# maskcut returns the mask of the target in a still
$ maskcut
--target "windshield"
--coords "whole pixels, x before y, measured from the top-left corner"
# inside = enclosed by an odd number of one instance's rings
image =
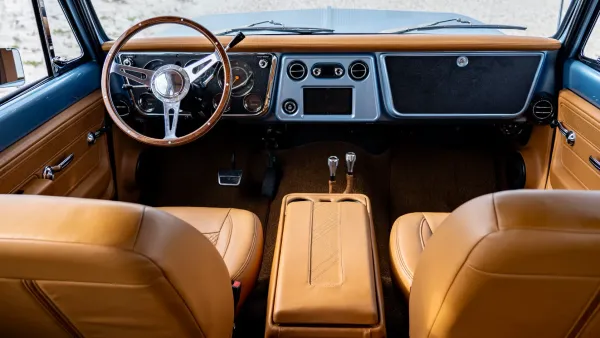
[[[216,33],[260,23],[259,28],[265,26],[266,30],[252,29],[244,34],[289,34],[300,33],[280,28],[312,28],[311,34],[376,33],[443,34],[508,34],[538,36],[553,36],[557,30],[561,19],[573,0],[462,0],[365,0],[361,2],[353,0],[298,1],[272,0],[138,0],[91,0],[97,15],[107,35],[113,40],[135,23],[155,16],[174,15],[192,19]],[[141,36],[174,36],[197,35],[194,31],[186,28],[163,25],[141,32]],[[499,29],[495,27],[480,27],[484,24],[526,26],[527,30],[515,29]],[[415,27],[426,26],[445,20],[441,29],[410,30]],[[458,25],[478,25],[472,29],[463,29]],[[268,21],[276,23],[279,29],[268,29],[275,26]],[[313,30],[319,27],[326,30]]]

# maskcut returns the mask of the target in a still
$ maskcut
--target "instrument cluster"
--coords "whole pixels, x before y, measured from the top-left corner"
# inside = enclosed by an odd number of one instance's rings
[[[225,116],[261,116],[267,113],[270,105],[277,58],[274,54],[264,53],[229,53],[232,72],[232,96],[225,112]],[[189,93],[182,103],[180,109],[180,115],[208,117],[213,113],[219,102],[222,95],[224,75],[222,66],[219,62],[214,68],[205,73],[192,84]],[[118,57],[121,64],[155,70],[166,64],[174,64],[184,67],[208,55],[207,53],[123,53]],[[163,116],[163,109],[162,104],[152,93],[148,88],[129,82],[126,78],[122,88],[127,92],[136,112],[144,116]]]

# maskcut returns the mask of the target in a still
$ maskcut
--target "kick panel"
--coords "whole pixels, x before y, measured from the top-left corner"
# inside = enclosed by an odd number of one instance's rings
[[[523,113],[529,105],[545,54],[541,52],[521,53],[502,52],[488,53],[464,52],[466,53],[393,53],[380,55],[382,85],[387,111],[399,117],[409,116],[426,117],[515,117]]]

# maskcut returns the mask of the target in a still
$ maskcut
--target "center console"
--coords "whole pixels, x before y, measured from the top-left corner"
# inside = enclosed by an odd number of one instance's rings
[[[370,55],[285,55],[281,61],[282,66],[279,81],[278,96],[275,109],[278,120],[286,121],[357,122],[369,122],[377,120],[380,115],[380,107],[378,98],[378,90],[374,56]]]
[[[382,291],[370,202],[366,196],[357,194],[290,194],[283,199],[269,288],[265,337],[385,337],[385,330]]]

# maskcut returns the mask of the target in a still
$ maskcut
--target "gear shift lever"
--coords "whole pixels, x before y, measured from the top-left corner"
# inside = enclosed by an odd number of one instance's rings
[[[354,188],[354,177],[353,173],[354,167],[356,160],[356,154],[353,152],[349,152],[345,154],[346,166],[346,179],[347,183],[346,188],[344,192],[345,194],[352,193]]]
[[[330,156],[328,159],[329,175],[330,173],[329,182],[329,194],[333,193],[333,189],[336,179],[336,172],[338,165],[339,161],[338,157],[334,156]]]

